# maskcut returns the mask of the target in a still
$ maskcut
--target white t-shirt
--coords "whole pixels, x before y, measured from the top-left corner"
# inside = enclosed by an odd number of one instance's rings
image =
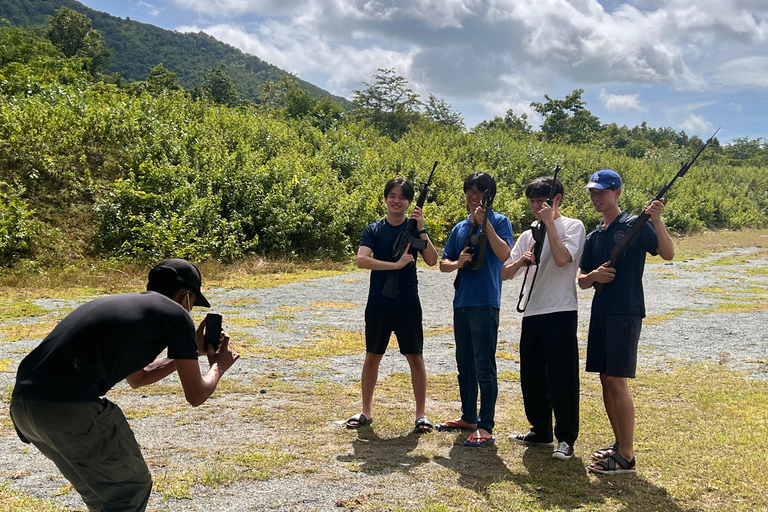
[[[558,235],[571,256],[571,261],[562,267],[558,267],[551,253],[549,238],[550,232],[546,233],[541,253],[539,269],[531,296],[523,316],[531,316],[566,311],[576,311],[578,307],[576,281],[586,236],[583,223],[577,219],[561,216],[554,220]],[[514,245],[507,263],[515,262],[528,250],[532,249],[534,242],[531,229],[522,233]],[[536,269],[535,264],[528,267],[528,274],[525,285],[523,305],[528,295]],[[521,276],[527,271],[525,266],[515,274],[514,279]]]

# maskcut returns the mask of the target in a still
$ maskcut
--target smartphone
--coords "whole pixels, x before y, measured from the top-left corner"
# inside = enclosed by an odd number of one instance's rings
[[[213,346],[214,350],[218,350],[222,324],[222,315],[215,313],[208,313],[206,316],[205,335],[204,342],[204,349],[207,353],[209,346]]]

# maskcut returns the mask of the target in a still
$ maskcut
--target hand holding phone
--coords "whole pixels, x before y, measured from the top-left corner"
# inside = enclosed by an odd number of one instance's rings
[[[204,350],[209,353],[209,347],[212,347],[215,352],[219,347],[219,341],[221,333],[222,323],[222,315],[215,313],[208,313],[206,316],[205,330],[204,345]]]

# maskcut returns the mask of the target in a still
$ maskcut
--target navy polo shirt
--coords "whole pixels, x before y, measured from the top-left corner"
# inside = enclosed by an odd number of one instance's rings
[[[614,266],[616,270],[615,280],[605,285],[601,293],[595,293],[590,314],[594,317],[616,314],[631,314],[645,316],[644,296],[642,282],[646,254],[656,255],[658,246],[657,234],[651,222],[647,222],[625,254]],[[587,235],[580,266],[582,273],[589,273],[608,261],[612,250],[631,228],[638,216],[622,211],[607,228],[601,223],[596,229]]]

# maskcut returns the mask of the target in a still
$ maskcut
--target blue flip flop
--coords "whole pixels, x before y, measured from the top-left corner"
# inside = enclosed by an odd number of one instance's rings
[[[491,437],[482,436],[480,437],[475,437],[476,441],[471,441],[472,437],[471,437],[464,441],[464,446],[478,447],[495,441],[495,437],[491,436]]]

